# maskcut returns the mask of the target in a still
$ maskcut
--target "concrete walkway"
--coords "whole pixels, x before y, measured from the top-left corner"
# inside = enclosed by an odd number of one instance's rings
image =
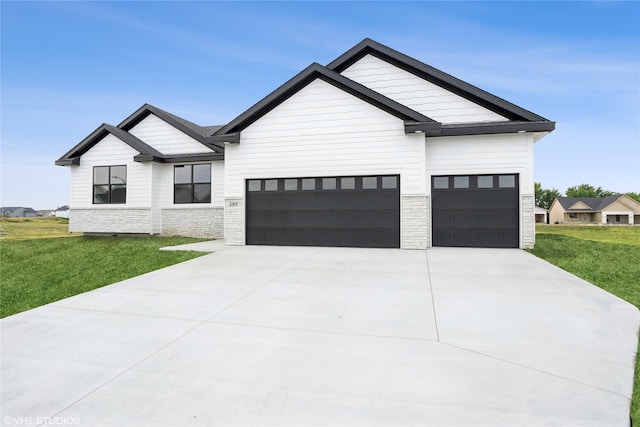
[[[4,425],[37,425],[39,421],[94,426],[288,425],[544,426],[628,426],[634,362],[640,317],[637,308],[521,250],[435,248],[427,251],[292,247],[218,247],[209,255],[2,319],[2,418]]]

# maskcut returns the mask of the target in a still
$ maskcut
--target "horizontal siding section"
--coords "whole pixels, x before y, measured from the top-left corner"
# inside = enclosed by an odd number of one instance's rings
[[[424,137],[420,135],[405,135],[403,121],[321,80],[315,80],[241,132],[240,144],[227,145],[225,153],[226,197],[244,197],[244,180],[250,178],[324,176],[340,175],[401,174],[401,191],[424,194]]]
[[[127,165],[127,203],[122,205],[108,205],[115,209],[129,207],[150,207],[150,192],[151,164],[134,162],[133,158],[138,152],[114,136],[109,134],[83,155],[79,166],[71,166],[71,208],[84,208],[93,207],[93,166],[106,166]]]
[[[198,162],[172,164],[160,164],[159,185],[161,189],[159,192],[160,207],[165,208],[178,207],[182,209],[187,209],[191,208],[198,209],[209,207],[224,207],[224,161],[216,161],[212,162]],[[211,204],[174,204],[174,166],[186,164],[205,164],[210,163],[212,166],[212,195]]]
[[[505,135],[470,136],[426,138],[426,155],[427,187],[430,194],[430,180],[433,175],[482,174],[520,173],[520,185],[521,193],[533,192],[533,137],[528,134],[511,134]]]
[[[205,153],[212,151],[194,139],[152,114],[151,114],[133,127],[129,132],[147,144],[164,154],[182,154]]]
[[[449,91],[371,55],[367,55],[342,72],[343,75],[433,119],[443,123],[461,123],[506,121],[506,118]]]

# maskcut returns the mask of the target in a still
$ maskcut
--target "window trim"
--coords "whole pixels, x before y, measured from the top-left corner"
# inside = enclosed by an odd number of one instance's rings
[[[173,172],[173,205],[179,205],[204,204],[210,204],[212,200],[212,175],[213,169],[211,163],[199,163],[195,164],[188,164],[174,165]],[[195,166],[208,166],[209,168],[208,182],[194,181],[194,170]],[[190,201],[176,201],[176,190],[177,186],[186,186],[186,185],[190,186]],[[195,192],[196,185],[209,185],[209,195],[208,200],[202,201],[196,201]],[[190,182],[176,183],[176,172],[177,168],[183,168],[188,166],[190,169]]]
[[[127,189],[128,173],[126,164],[122,165],[97,165],[92,167],[92,205],[123,205],[127,203]],[[108,177],[109,183],[105,184],[96,184],[95,180],[97,168],[108,168]],[[113,176],[112,175],[111,168],[123,167],[125,175],[124,179],[124,183],[112,183],[111,180]],[[108,195],[108,201],[104,202],[96,202],[96,187],[108,187],[107,193]],[[113,202],[112,197],[114,189],[112,189],[117,186],[124,186],[124,201],[120,202]]]

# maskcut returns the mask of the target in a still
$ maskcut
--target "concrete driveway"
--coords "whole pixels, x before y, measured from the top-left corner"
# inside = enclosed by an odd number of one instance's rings
[[[425,251],[292,247],[226,247],[216,244],[218,252],[10,317],[2,319],[2,418],[4,425],[69,424],[92,426],[290,425],[571,426],[628,426],[639,315],[637,308],[521,250],[436,248]]]

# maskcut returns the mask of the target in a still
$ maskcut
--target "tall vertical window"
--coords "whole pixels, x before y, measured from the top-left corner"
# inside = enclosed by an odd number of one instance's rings
[[[93,204],[122,204],[126,203],[126,186],[127,176],[126,166],[96,166],[93,170]]]
[[[197,203],[211,203],[211,164],[197,164],[195,165],[178,165],[174,167],[174,204]]]

